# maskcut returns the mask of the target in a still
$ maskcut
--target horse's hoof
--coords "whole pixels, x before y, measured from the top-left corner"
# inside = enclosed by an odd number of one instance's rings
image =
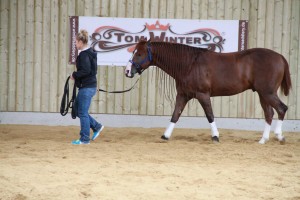
[[[262,137],[259,142],[259,144],[265,144],[269,139],[264,138]]]
[[[282,145],[284,145],[286,141],[284,136],[280,141],[279,139],[279,143]]]
[[[166,135],[162,135],[161,138],[161,139],[165,140],[169,140],[170,139],[164,136]]]
[[[210,139],[212,139],[213,143],[219,143],[219,138],[216,136],[214,136]]]

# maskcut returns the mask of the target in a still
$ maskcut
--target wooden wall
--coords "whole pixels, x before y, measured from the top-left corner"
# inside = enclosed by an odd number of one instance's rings
[[[0,41],[1,71],[0,78],[0,111],[8,111],[59,112],[60,102],[63,91],[64,83],[68,75],[74,70],[74,66],[68,64],[68,36],[69,31],[68,16],[90,16],[146,18],[199,19],[220,19],[249,20],[249,48],[258,47],[270,48],[284,55],[290,65],[293,88],[289,97],[282,97],[283,101],[289,105],[287,119],[300,119],[300,31],[299,0],[53,0],[49,1],[43,0],[1,0]],[[174,107],[174,102],[170,102],[162,93],[165,82],[160,81],[153,69],[148,69],[142,76],[136,89],[129,93],[119,94],[98,93],[94,99],[91,108],[91,113],[135,114],[142,115],[171,115]],[[241,94],[229,97],[220,97],[212,98],[214,112],[216,117],[263,118],[262,110],[256,93],[248,91]],[[99,66],[98,83],[100,88],[110,90],[120,90],[128,88],[136,81],[125,78],[123,74],[124,67]],[[185,109],[183,115],[188,116],[204,116],[203,110],[197,101],[191,101]]]

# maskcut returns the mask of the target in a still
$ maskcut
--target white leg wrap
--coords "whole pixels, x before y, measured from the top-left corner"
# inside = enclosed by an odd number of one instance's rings
[[[269,136],[271,127],[268,123],[265,123],[265,126],[262,138],[261,139],[259,142],[260,144],[264,144],[269,140]]]
[[[283,121],[282,120],[278,120],[276,124],[274,132],[279,141],[281,141],[283,138],[282,131],[282,127]]]
[[[211,122],[213,123],[210,123],[211,129],[211,133],[212,137],[217,136],[219,139],[219,133],[216,125],[215,122]]]
[[[175,123],[171,122],[168,127],[164,133],[164,135],[166,138],[170,138],[172,134],[173,130],[175,126]]]

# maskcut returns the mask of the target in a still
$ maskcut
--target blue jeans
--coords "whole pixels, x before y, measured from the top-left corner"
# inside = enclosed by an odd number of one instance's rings
[[[80,88],[77,95],[76,99],[77,115],[80,119],[80,124],[81,128],[80,133],[80,140],[83,142],[89,142],[90,140],[90,128],[94,131],[99,131],[102,125],[96,121],[93,117],[90,116],[88,112],[91,102],[92,98],[96,93],[97,89],[95,88]]]

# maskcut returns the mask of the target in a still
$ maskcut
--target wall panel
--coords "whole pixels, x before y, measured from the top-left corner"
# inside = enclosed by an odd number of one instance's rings
[[[86,16],[121,17],[140,18],[201,19],[249,20],[249,39],[248,44],[249,48],[259,47],[268,48],[282,54],[289,61],[293,88],[289,97],[285,97],[279,92],[280,97],[289,107],[286,119],[300,119],[300,41],[299,20],[300,0],[278,0],[274,1],[260,0],[135,0],[57,0],[50,1],[34,0],[18,1],[14,0],[1,0],[0,5],[1,10],[0,29],[1,83],[0,111],[59,112],[60,102],[66,77],[75,70],[75,66],[68,64],[69,15]],[[174,107],[174,96],[168,94],[168,86],[172,84],[171,80],[163,78],[164,74],[158,73],[155,67],[151,67],[143,73],[134,90],[129,93],[121,94],[98,93],[93,100],[91,108],[92,113],[132,114],[145,115],[171,115]],[[228,97],[212,97],[212,104],[216,118],[217,117],[264,118],[257,94],[250,91],[241,94]],[[106,66],[98,66],[98,88],[109,90],[124,90],[133,85],[136,79],[128,79],[124,77],[124,67]],[[187,116],[205,116],[199,102],[195,100],[188,103],[182,115]],[[168,100],[170,96],[173,101]]]

